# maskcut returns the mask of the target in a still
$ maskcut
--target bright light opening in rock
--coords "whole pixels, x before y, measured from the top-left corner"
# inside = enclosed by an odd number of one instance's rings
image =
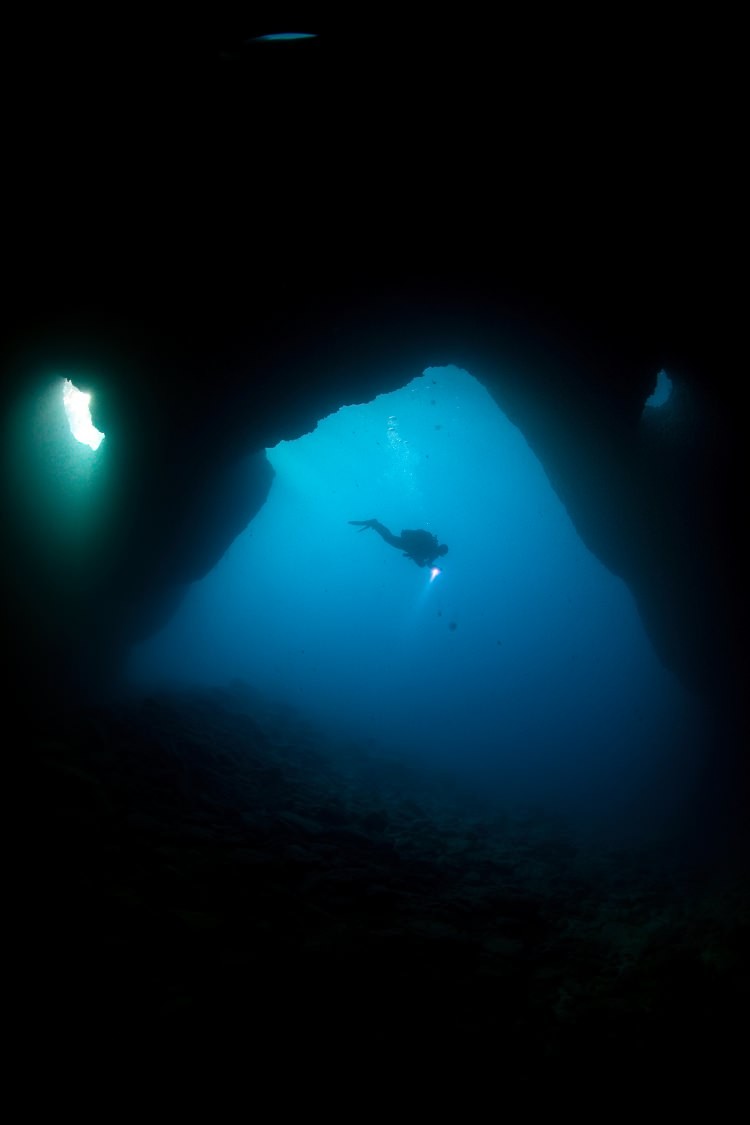
[[[656,384],[654,391],[646,401],[645,406],[652,407],[660,407],[668,402],[672,392],[672,381],[663,369],[658,374]]]
[[[295,32],[285,32],[283,33],[275,33],[258,36],[250,40],[250,42],[281,42],[316,38],[315,33]]]
[[[63,388],[63,402],[71,433],[76,440],[82,444],[88,445],[92,450],[97,450],[105,435],[94,427],[90,412],[90,405],[91,395],[81,391],[67,378]]]

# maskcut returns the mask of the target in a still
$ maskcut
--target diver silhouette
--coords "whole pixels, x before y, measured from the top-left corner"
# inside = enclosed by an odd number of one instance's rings
[[[423,567],[434,564],[436,558],[444,556],[448,551],[448,546],[440,545],[436,536],[424,530],[402,530],[401,536],[395,536],[385,526],[375,519],[364,521],[349,521],[351,525],[359,526],[361,531],[368,529],[373,529],[390,545],[402,550],[405,557],[412,559],[418,566]]]

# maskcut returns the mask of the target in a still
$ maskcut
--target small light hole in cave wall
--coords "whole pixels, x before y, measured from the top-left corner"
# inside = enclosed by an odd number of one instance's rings
[[[105,499],[102,468],[106,459],[106,444],[103,433],[95,428],[90,415],[91,395],[79,389],[72,376],[56,374],[39,376],[8,410],[3,437],[3,470],[10,515],[20,536],[19,545],[31,548],[30,556],[41,575],[46,571],[53,584],[77,573],[98,533]]]
[[[82,391],[74,385],[70,379],[65,379],[62,392],[63,404],[71,433],[78,442],[86,445],[93,450],[97,450],[105,435],[93,425],[90,409],[91,395]]]
[[[284,31],[282,32],[276,32],[255,36],[246,41],[249,43],[288,43],[312,39],[316,38],[316,34],[311,32],[295,31]]]
[[[276,473],[268,501],[206,579],[193,585],[171,623],[131,653],[131,677],[136,684],[224,684],[237,677],[294,706],[342,740],[367,741],[381,750],[460,772],[499,793],[608,817],[616,807],[641,817],[690,784],[691,750],[700,722],[699,708],[657,658],[646,636],[629,589],[585,548],[539,461],[481,384],[464,370],[448,367],[429,369],[402,389],[322,418],[314,432],[267,451]],[[349,523],[376,519],[397,535],[404,529],[426,529],[450,548],[439,561],[439,575],[418,566],[371,529]]]
[[[663,406],[669,401],[672,391],[672,381],[665,370],[661,369],[658,373],[654,390],[650,396],[646,399],[645,407],[656,408]]]

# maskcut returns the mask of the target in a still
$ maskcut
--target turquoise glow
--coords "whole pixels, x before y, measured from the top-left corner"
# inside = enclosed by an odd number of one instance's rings
[[[318,37],[314,33],[294,32],[286,32],[282,33],[276,33],[261,35],[249,41],[253,42],[276,42],[309,39]]]

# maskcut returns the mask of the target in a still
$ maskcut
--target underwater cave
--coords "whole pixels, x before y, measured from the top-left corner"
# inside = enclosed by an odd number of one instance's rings
[[[365,741],[382,752],[450,771],[506,799],[533,801],[586,824],[637,824],[640,834],[651,816],[672,814],[691,795],[703,722],[703,710],[653,652],[630,590],[585,547],[533,451],[480,383],[463,369],[431,368],[402,388],[322,419],[311,433],[266,450],[275,474],[269,495],[261,510],[208,576],[192,585],[170,624],[134,650],[129,667],[134,682],[154,687],[180,683],[218,686],[239,678],[308,716],[333,738]],[[347,522],[375,517],[398,534],[404,528],[427,528],[450,546],[435,576],[374,535]]]

